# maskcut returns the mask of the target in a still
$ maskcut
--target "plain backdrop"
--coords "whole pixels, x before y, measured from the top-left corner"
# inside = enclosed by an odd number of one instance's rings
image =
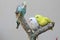
[[[39,36],[38,40],[56,40],[56,36],[58,39],[59,40],[60,40],[60,0],[0,0],[0,40],[29,40],[29,39],[26,33],[20,24],[18,31],[16,28],[16,17],[15,13],[16,7],[22,3],[24,1],[28,2],[27,3],[27,11],[25,15],[26,20],[28,20],[29,17],[32,17],[37,14],[41,14],[41,15],[49,17],[51,20],[55,22],[55,27],[54,25],[53,31],[49,30],[48,31],[41,34]]]

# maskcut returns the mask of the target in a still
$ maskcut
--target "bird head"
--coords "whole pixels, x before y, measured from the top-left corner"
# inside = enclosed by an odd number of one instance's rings
[[[23,2],[21,7],[20,5],[19,5],[16,10],[16,17],[21,17],[19,16],[23,17],[26,13],[26,2]]]

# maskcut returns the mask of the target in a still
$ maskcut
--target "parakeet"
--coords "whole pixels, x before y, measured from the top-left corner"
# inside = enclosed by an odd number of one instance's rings
[[[34,18],[36,17],[32,17],[28,19],[30,27],[32,30],[33,31],[37,31],[40,27],[36,19]]]
[[[19,5],[16,10],[16,16],[17,20],[16,24],[17,22],[17,27],[16,27],[17,29],[20,24],[18,20],[19,20],[19,17],[24,17],[24,16],[26,13],[26,2],[23,2],[21,7],[20,5]]]
[[[43,27],[44,26],[51,22],[52,21],[48,18],[41,15],[35,15],[35,17],[39,25]]]

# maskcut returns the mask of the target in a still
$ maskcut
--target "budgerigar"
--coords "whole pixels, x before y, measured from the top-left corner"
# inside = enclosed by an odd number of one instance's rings
[[[41,15],[35,15],[35,17],[39,25],[43,27],[44,26],[51,22],[52,21],[48,18]]]
[[[32,30],[33,31],[37,31],[40,27],[36,19],[34,18],[36,17],[32,17],[28,19],[30,27]]]
[[[19,5],[16,10],[16,14],[17,20],[17,28],[16,26],[17,30],[20,24],[19,19],[19,17],[24,17],[24,16],[26,13],[26,2],[23,2],[21,7],[20,5]]]

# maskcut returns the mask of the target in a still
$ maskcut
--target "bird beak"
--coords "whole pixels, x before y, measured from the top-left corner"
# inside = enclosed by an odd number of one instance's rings
[[[19,12],[18,17],[22,15],[20,14]]]

